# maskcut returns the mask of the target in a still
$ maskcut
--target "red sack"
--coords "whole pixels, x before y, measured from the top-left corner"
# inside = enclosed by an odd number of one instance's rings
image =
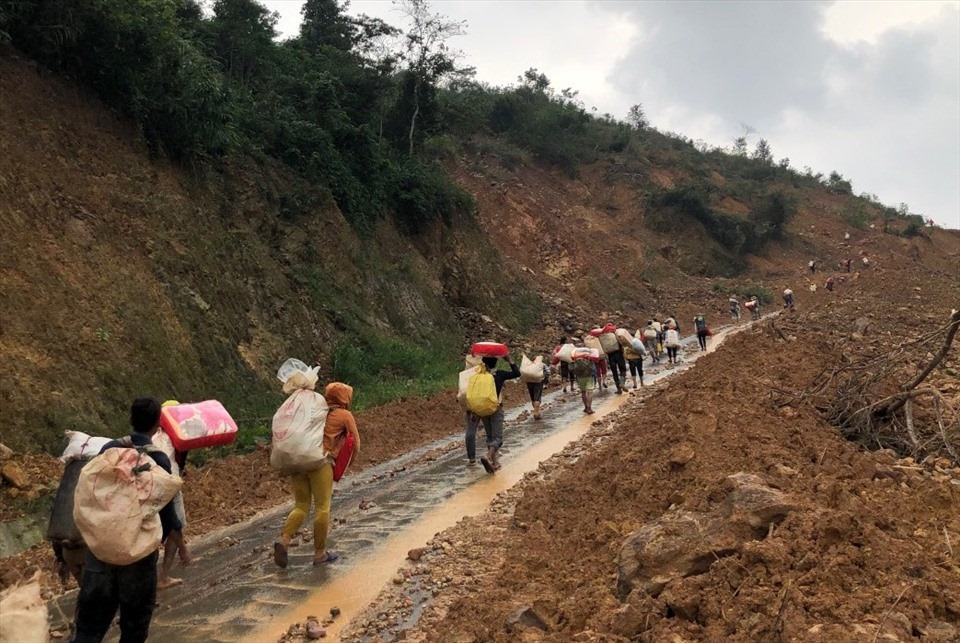
[[[339,481],[351,463],[354,452],[355,442],[353,434],[348,432],[333,465],[333,477],[334,481]]]
[[[472,345],[471,352],[472,355],[486,357],[486,356],[493,357],[502,358],[507,356],[509,352],[508,348],[505,344],[494,342],[478,342]]]
[[[707,328],[706,327],[705,334],[707,336],[713,336],[713,333],[711,329]]]

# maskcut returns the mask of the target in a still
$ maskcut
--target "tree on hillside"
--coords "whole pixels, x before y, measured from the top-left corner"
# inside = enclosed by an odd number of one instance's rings
[[[760,138],[757,142],[753,155],[754,159],[767,164],[772,164],[774,159],[769,143],[764,138]]]
[[[627,116],[627,121],[638,131],[646,130],[649,126],[649,122],[642,106],[642,104],[638,103],[630,107]]]
[[[844,194],[852,194],[852,183],[848,180],[844,179],[843,175],[836,171],[831,171],[827,180],[827,186],[832,192]]]
[[[409,25],[406,35],[403,57],[407,67],[407,88],[400,100],[408,104],[402,106],[409,115],[408,154],[413,156],[418,119],[427,101],[434,95],[439,84],[444,80],[455,76],[472,75],[473,68],[457,68],[457,62],[462,53],[449,47],[447,43],[451,38],[466,34],[466,21],[456,21],[432,12],[425,0],[396,0],[397,4],[408,19]]]
[[[547,92],[551,83],[549,79],[546,75],[535,68],[529,68],[517,79],[520,84],[525,87],[532,90],[543,93]]]
[[[214,14],[213,25],[216,36],[216,53],[226,72],[242,84],[247,84],[251,78],[269,59],[274,47],[273,40],[276,36],[276,24],[280,14],[271,12],[255,0],[215,0],[213,7]]]
[[[351,51],[356,34],[356,25],[345,13],[348,3],[341,4],[336,0],[306,0],[301,10],[302,20],[300,28],[300,39],[303,45],[308,51],[315,52],[320,46],[329,46],[344,51]]]
[[[744,136],[740,136],[735,139],[733,144],[732,151],[734,155],[743,157],[747,156],[748,151],[748,147],[747,138]]]

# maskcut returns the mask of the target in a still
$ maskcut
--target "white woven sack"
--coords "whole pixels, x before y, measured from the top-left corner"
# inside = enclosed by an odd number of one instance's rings
[[[40,590],[39,573],[36,573],[28,584],[8,588],[0,592],[0,642],[35,643],[45,643],[49,640],[48,611],[46,601],[41,598]]]
[[[572,354],[575,349],[575,345],[571,343],[568,343],[563,345],[555,352],[555,356],[562,362],[570,363],[572,360]]]
[[[544,379],[544,370],[541,356],[537,356],[532,362],[526,355],[522,355],[520,370],[520,380],[527,383],[541,383]]]
[[[323,448],[324,427],[329,408],[323,396],[309,389],[301,389],[293,393],[276,412],[272,421],[272,447],[270,461],[272,467],[284,473],[297,473],[317,470],[328,457]]]
[[[608,332],[600,335],[598,339],[604,353],[608,354],[613,353],[620,349],[620,343],[614,333]]]
[[[468,410],[466,404],[466,394],[470,378],[477,373],[477,366],[469,366],[465,370],[461,371],[458,376],[458,389],[457,400],[458,402],[464,410]]]
[[[81,471],[74,498],[74,519],[87,547],[99,560],[116,565],[128,565],[140,560],[157,550],[161,542],[162,529],[158,513],[174,496],[180,488],[181,481],[158,466],[150,456],[133,448],[111,448],[90,461]]]
[[[99,454],[100,451],[112,438],[91,436],[85,433],[78,431],[68,430],[64,432],[68,439],[68,444],[59,459],[65,463],[70,460],[75,459],[88,458]]]

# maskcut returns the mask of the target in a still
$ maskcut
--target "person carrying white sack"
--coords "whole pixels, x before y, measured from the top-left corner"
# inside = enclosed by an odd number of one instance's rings
[[[334,562],[340,555],[326,549],[334,476],[334,464],[348,434],[353,435],[353,454],[359,453],[360,441],[354,416],[349,409],[353,395],[353,388],[340,382],[332,382],[326,386],[324,397],[315,392],[318,368],[309,369],[300,360],[287,360],[278,373],[278,379],[284,382],[283,391],[291,395],[274,416],[272,431],[273,447],[271,454],[271,466],[291,475],[291,487],[295,505],[284,523],[279,540],[274,543],[274,562],[283,569],[288,565],[288,549],[294,537],[309,513],[312,499],[314,507],[313,539],[314,551],[313,562],[314,566]]]
[[[538,356],[532,361],[524,355],[521,362],[520,370],[522,382],[526,383],[533,410],[533,419],[541,421],[542,417],[540,410],[544,385],[551,375],[551,369],[543,360],[541,356]]]

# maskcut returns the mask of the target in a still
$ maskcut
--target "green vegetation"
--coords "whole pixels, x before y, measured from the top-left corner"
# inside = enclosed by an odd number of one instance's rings
[[[451,387],[460,369],[461,361],[453,356],[458,354],[454,338],[438,336],[434,341],[422,346],[371,331],[351,335],[350,339],[339,342],[333,352],[333,379],[349,382],[356,387],[355,410],[377,406],[393,400],[415,397],[423,397]]]
[[[793,197],[782,189],[775,189],[763,196],[755,198],[749,215],[744,217],[717,210],[712,204],[717,195],[718,189],[706,182],[685,183],[675,188],[656,190],[649,195],[648,206],[652,209],[651,224],[663,232],[682,233],[684,228],[694,222],[700,224],[704,229],[726,252],[732,258],[740,258],[743,254],[759,252],[770,241],[783,238],[788,224],[797,209]]]
[[[852,184],[836,171],[827,176],[791,169],[788,158],[776,162],[769,143],[761,137],[748,154],[749,125],[729,150],[652,129],[640,103],[632,107],[625,122],[609,114],[597,115],[586,109],[574,89],[555,90],[546,74],[531,68],[519,75],[516,86],[494,87],[476,81],[449,41],[466,32],[466,24],[433,13],[425,0],[398,0],[405,32],[376,18],[348,16],[339,0],[307,0],[302,9],[303,21],[298,36],[277,42],[277,16],[255,0],[214,0],[206,16],[198,0],[20,0],[0,6],[0,42],[8,41],[48,67],[69,74],[98,93],[106,103],[134,119],[148,148],[190,166],[211,165],[232,152],[277,159],[312,183],[325,186],[349,221],[362,232],[390,211],[409,234],[418,234],[434,221],[450,222],[455,215],[473,211],[472,198],[459,188],[441,166],[462,151],[495,155],[508,170],[533,159],[555,165],[574,177],[581,166],[613,154],[638,168],[656,165],[688,170],[703,180],[711,170],[723,173],[734,198],[752,200],[772,185],[823,186],[839,194],[852,194]],[[697,219],[733,252],[751,252],[781,233],[789,208],[759,213],[756,221],[742,223],[698,204],[696,194],[663,194],[660,201]],[[316,206],[315,200],[285,194],[279,208],[288,217]]]

